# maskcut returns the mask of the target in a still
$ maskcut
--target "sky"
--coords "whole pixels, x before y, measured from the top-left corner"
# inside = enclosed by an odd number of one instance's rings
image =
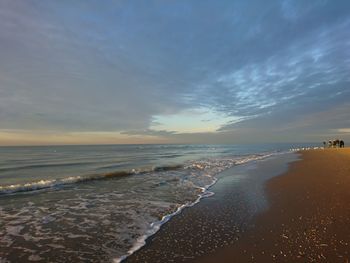
[[[74,1],[66,0],[0,0],[0,145],[88,144],[149,143],[234,143],[295,142],[318,142],[338,138],[350,141],[350,0],[344,0],[200,0],[137,0]]]

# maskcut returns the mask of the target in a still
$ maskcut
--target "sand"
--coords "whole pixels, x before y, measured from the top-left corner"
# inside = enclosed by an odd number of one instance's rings
[[[302,161],[293,163],[287,173],[272,179],[267,183],[267,191],[271,206],[269,210],[255,218],[255,226],[236,244],[201,258],[195,262],[325,262],[349,262],[350,256],[350,148],[343,149],[330,149],[306,151],[302,152]]]
[[[286,164],[292,160],[280,159],[260,163],[252,169],[229,171],[212,189],[217,193],[214,197],[205,199],[197,205],[184,211],[164,225],[158,233],[147,241],[147,245],[125,261],[128,262],[194,262],[198,263],[223,262],[349,262],[350,244],[350,148],[340,149],[310,150],[301,152],[301,161],[293,162],[286,172]],[[241,173],[248,174],[248,180],[242,184],[235,184],[235,175],[231,172],[236,172],[236,176]],[[272,175],[280,175],[271,178]]]

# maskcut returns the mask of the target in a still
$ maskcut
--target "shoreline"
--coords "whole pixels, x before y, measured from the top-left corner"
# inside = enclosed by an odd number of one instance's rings
[[[232,262],[232,256],[239,262],[330,262],[334,263],[339,262],[348,263],[350,259],[350,204],[350,147],[342,149],[330,149],[306,151],[301,152],[302,160],[291,164],[290,168],[287,172],[268,181],[266,185],[267,194],[271,204],[269,209],[255,218],[255,225],[238,243],[202,257],[193,262],[198,263],[221,262]]]
[[[190,203],[184,204],[179,207],[173,212],[169,214],[163,216],[161,220],[151,223],[151,229],[149,229],[148,233],[143,236],[140,237],[134,245],[128,252],[127,254],[122,256],[118,258],[113,259],[113,263],[116,263],[125,262],[126,259],[135,253],[147,244],[147,240],[158,232],[160,228],[175,216],[181,213],[184,209],[189,208],[195,205],[200,202],[203,198],[206,198],[211,196],[215,194],[214,193],[209,191],[209,188],[214,185],[217,181],[217,178],[213,183],[202,188],[203,192],[198,197],[196,200]]]
[[[204,247],[207,246],[206,250],[216,251],[220,245],[217,239],[221,240],[223,245],[234,244],[246,230],[250,227],[249,223],[255,214],[267,209],[267,201],[264,197],[264,185],[265,181],[286,171],[289,163],[298,160],[298,155],[294,153],[283,153],[285,154],[272,156],[262,160],[257,160],[251,163],[243,164],[233,167],[219,174],[217,182],[208,190],[215,193],[213,197],[203,199],[198,203],[190,208],[185,208],[168,222],[165,223],[156,234],[151,236],[146,240],[146,244],[137,251],[126,258],[121,262],[177,262],[192,261],[206,254]],[[230,216],[235,219],[225,226],[221,223],[213,224],[219,214],[230,220]],[[227,198],[231,200],[223,210],[220,204]],[[232,236],[227,240],[227,231],[231,231]],[[215,233],[216,240],[213,238]]]
[[[194,263],[229,262],[234,258],[236,262],[267,262],[337,262],[348,263],[350,250],[350,196],[350,147],[341,149],[318,149],[293,153],[294,159],[287,160],[285,156],[275,160],[258,161],[254,167],[250,166],[235,167],[225,171],[211,190],[215,192],[214,196],[204,200],[195,206],[185,210],[164,225],[157,234],[148,239],[145,246],[122,262],[190,262]],[[240,173],[254,177],[269,174],[269,178],[265,178],[260,190],[253,184],[254,180],[239,186],[245,190],[240,192],[234,185],[235,178],[239,180]],[[244,193],[247,189],[256,192],[263,190],[266,200],[260,204]]]

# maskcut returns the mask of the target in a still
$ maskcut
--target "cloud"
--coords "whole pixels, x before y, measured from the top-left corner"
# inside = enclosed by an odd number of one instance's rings
[[[34,1],[35,5],[31,6],[29,2],[11,1],[2,3],[0,20],[1,50],[0,79],[1,83],[0,114],[2,128],[38,130],[43,129],[74,131],[103,131],[147,128],[153,115],[160,112],[174,111],[185,104],[175,99],[180,89],[174,93],[173,87],[179,85],[177,80],[168,76],[164,76],[162,71],[149,67],[150,62],[145,59],[148,55],[146,50],[138,58],[134,53],[136,46],[128,49],[118,48],[124,44],[116,45],[119,28],[111,26],[110,33],[117,35],[107,39],[100,30],[105,26],[110,26],[99,20],[103,13],[93,14],[93,6],[86,6],[86,13],[78,10],[83,4],[56,6],[43,6]],[[96,24],[91,20],[88,15],[95,16]],[[94,26],[88,29],[91,22]],[[49,14],[54,16],[49,19]],[[106,13],[106,9],[100,11]],[[160,67],[155,63],[155,67]]]
[[[350,34],[349,1],[320,1],[306,2],[301,0],[241,1],[185,1],[160,2],[156,1],[61,1],[7,0],[0,2],[0,128],[35,132],[42,131],[65,133],[85,132],[98,133],[122,133],[129,136],[142,135],[169,139],[177,142],[199,139],[226,142],[241,135],[257,138],[262,141],[276,131],[283,133],[283,139],[304,139],[294,131],[307,127],[306,133],[326,132],[340,124],[338,119],[329,113],[341,108],[345,117],[348,113],[346,106],[349,100]],[[188,130],[175,128],[187,125],[189,115],[182,115],[202,107],[216,113],[223,121],[218,122],[218,118],[201,118],[198,123],[212,127],[213,134],[202,130],[201,136],[193,137]],[[314,123],[312,117],[321,114],[327,117],[327,123]],[[154,127],[156,118],[161,118],[163,126]],[[176,123],[171,122],[171,116],[176,117]]]
[[[121,134],[128,135],[137,135],[148,136],[163,137],[167,137],[176,134],[176,132],[174,131],[160,130],[147,129],[143,130],[135,130],[125,131],[121,132]]]
[[[242,117],[242,121],[222,126],[221,130],[228,130],[232,128],[243,127],[268,128],[281,130],[281,127],[285,127],[284,123],[314,113],[327,111],[345,103],[350,99],[350,91],[347,87],[350,83],[348,72],[350,65],[349,57],[350,37],[344,34],[350,27],[350,19],[326,29],[317,30],[306,38],[298,39],[291,43],[287,48],[278,50],[266,59],[259,62],[248,64],[240,68],[234,68],[230,71],[213,77],[211,81],[199,86],[196,92],[201,95],[202,103],[211,105],[232,116]],[[350,115],[350,108],[345,108],[346,112]],[[334,125],[336,125],[336,117],[333,115]]]
[[[350,133],[350,128],[340,128],[342,129],[337,129],[337,132],[344,133]]]

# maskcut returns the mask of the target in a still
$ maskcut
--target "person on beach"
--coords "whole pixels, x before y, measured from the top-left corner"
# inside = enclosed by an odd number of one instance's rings
[[[336,148],[339,147],[340,143],[340,140],[338,139],[335,140],[335,145],[334,145]]]
[[[344,148],[344,141],[342,140],[340,140],[339,145],[340,148]]]
[[[328,145],[329,148],[331,148],[333,144],[331,140],[329,140]]]

